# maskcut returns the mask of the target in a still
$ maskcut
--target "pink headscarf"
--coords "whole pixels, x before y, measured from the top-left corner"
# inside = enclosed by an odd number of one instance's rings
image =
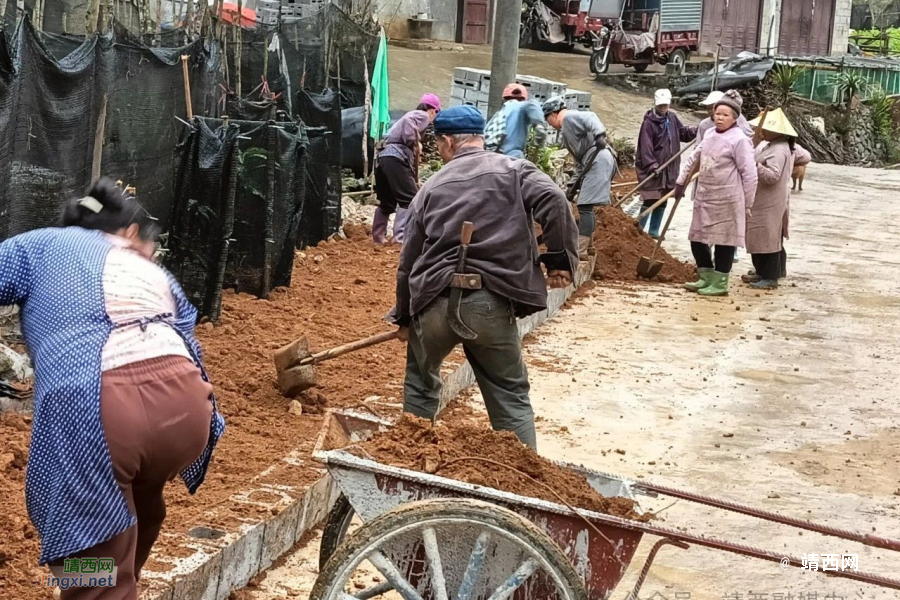
[[[430,93],[425,93],[421,98],[419,102],[420,105],[423,104],[428,106],[438,111],[442,110],[441,109],[441,105],[440,98],[436,94]]]

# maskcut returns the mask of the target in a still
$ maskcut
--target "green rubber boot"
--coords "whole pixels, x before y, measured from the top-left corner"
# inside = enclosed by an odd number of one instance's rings
[[[699,277],[698,281],[684,284],[684,288],[690,291],[697,292],[701,289],[709,285],[709,278],[714,272],[714,270],[710,268],[699,268],[698,271]]]
[[[729,273],[722,273],[715,271],[709,276],[709,284],[705,287],[699,290],[697,293],[703,296],[728,296],[728,291]]]

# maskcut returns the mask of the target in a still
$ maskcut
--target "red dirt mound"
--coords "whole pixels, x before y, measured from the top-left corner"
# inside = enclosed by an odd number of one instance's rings
[[[547,489],[549,487],[573,506],[625,518],[648,520],[650,516],[636,514],[633,501],[623,498],[606,498],[595,491],[582,476],[540,456],[522,443],[510,432],[495,432],[484,424],[468,420],[441,420],[434,426],[427,420],[405,415],[391,428],[360,445],[363,451],[380,462],[403,468],[431,473],[477,485],[489,487],[524,496],[560,503],[559,498]],[[504,469],[500,466],[478,461],[460,461],[464,458],[487,459],[511,468]],[[527,474],[531,479],[524,477],[514,470]]]
[[[637,268],[641,256],[650,257],[657,243],[641,229],[636,221],[624,213],[621,209],[605,206],[596,209],[597,223],[593,238],[593,242],[597,258],[592,278],[597,280],[638,281]],[[663,268],[653,281],[664,283],[684,283],[696,279],[696,268],[673,257],[661,248],[654,259],[663,262]]]

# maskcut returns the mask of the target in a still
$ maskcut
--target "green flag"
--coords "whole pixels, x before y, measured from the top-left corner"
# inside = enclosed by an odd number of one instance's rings
[[[387,45],[384,30],[381,29],[379,45],[371,84],[372,88],[372,108],[370,130],[370,136],[376,141],[381,139],[390,127],[391,118],[389,112],[389,82],[387,60]]]

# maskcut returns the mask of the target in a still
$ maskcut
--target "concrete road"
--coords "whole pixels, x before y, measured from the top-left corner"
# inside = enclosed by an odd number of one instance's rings
[[[900,172],[812,165],[804,192],[793,197],[787,285],[774,292],[756,292],[734,281],[730,298],[706,299],[670,288],[643,286],[616,288],[602,287],[543,329],[528,352],[535,410],[544,420],[539,423],[539,450],[543,455],[630,477],[638,477],[860,532],[900,539],[900,418],[898,352],[900,336],[900,285],[896,276],[900,263],[900,210],[895,201]],[[701,548],[684,551],[667,547],[660,552],[640,598],[712,600],[797,600],[897,599],[900,593],[761,561]],[[900,555],[687,504],[683,500],[663,512],[664,524],[764,548],[785,555],[858,553],[860,570],[895,577],[900,573]],[[689,205],[676,216],[667,247],[688,260]],[[633,565],[614,598],[623,599],[638,573]],[[749,268],[749,256],[744,253],[734,271],[741,274]],[[654,510],[670,504],[669,498],[647,503]],[[651,543],[643,542],[637,561],[645,557]]]
[[[900,335],[900,286],[896,275],[900,262],[900,206],[896,201],[900,172],[810,165],[805,192],[792,198],[793,217],[787,281],[777,292],[755,292],[733,281],[731,298],[706,299],[669,287],[641,285],[597,288],[543,329],[527,350],[536,412],[539,416],[539,444],[542,455],[629,477],[638,477],[848,529],[897,538],[900,513],[900,370],[896,364]],[[639,597],[644,600],[883,600],[900,598],[900,593],[776,564],[696,547],[686,551],[666,547],[660,553]],[[858,570],[900,577],[900,556],[751,519],[667,499],[649,500],[646,508],[663,509],[661,524],[756,546],[784,555],[858,554]],[[293,554],[244,597],[258,600],[307,596],[315,579],[317,539]],[[690,219],[689,203],[675,218],[667,248],[689,259],[686,237]],[[653,540],[646,539],[613,599],[624,600]],[[734,272],[746,272],[750,258],[743,254]]]

